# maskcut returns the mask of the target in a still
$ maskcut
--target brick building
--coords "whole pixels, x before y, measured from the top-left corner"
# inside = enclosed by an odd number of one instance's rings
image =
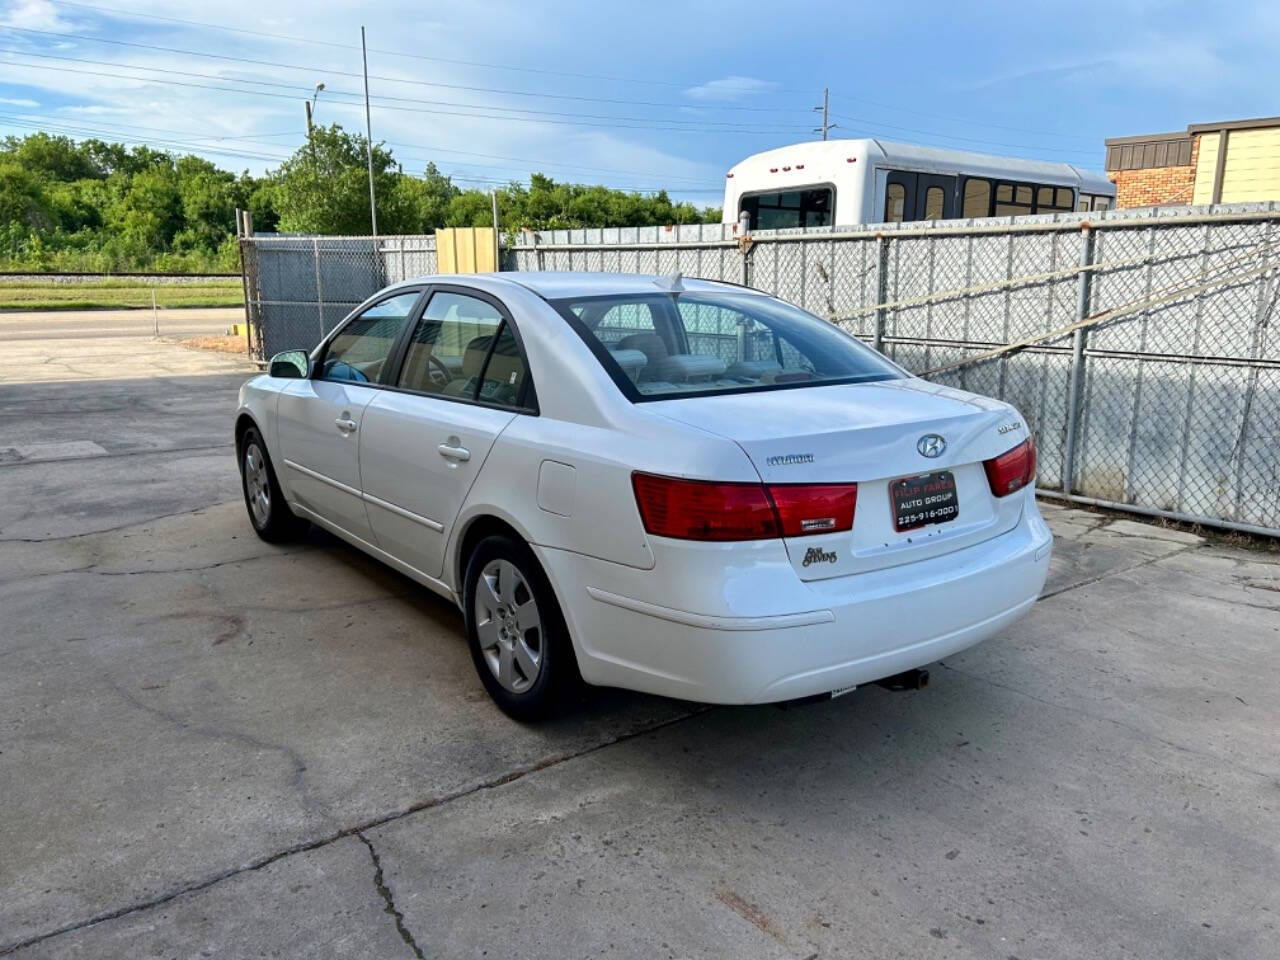
[[[1280,117],[1191,125],[1183,132],[1106,139],[1106,172],[1117,188],[1117,208],[1127,207],[1280,200]]]

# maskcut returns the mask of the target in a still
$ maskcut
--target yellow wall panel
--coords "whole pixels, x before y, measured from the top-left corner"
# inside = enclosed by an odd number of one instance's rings
[[[495,272],[497,268],[494,229],[489,227],[473,228],[442,228],[436,231],[437,268],[439,273],[473,274],[483,272]]]
[[[1267,201],[1280,198],[1280,128],[1234,131],[1228,140],[1222,197],[1223,202]]]
[[[1219,134],[1201,134],[1197,161],[1192,203],[1198,205],[1212,203],[1215,172],[1217,161]]]

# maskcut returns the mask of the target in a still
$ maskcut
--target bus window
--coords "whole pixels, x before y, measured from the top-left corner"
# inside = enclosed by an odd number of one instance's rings
[[[1087,195],[1081,194],[1077,206],[1077,211],[1088,211],[1090,208],[1090,199]]]
[[[905,203],[905,187],[899,183],[889,183],[886,189],[885,218],[884,222],[900,222],[904,221]]]
[[[938,186],[931,186],[926,190],[923,219],[929,221],[943,219],[945,206],[945,195],[943,189]]]
[[[1110,209],[1110,198],[1100,196],[1094,197],[1093,208],[1096,211],[1104,211]]]
[[[990,215],[991,184],[988,180],[976,178],[967,178],[965,184],[962,216],[966,218],[986,217]]]
[[[994,216],[1018,216],[1030,214],[1032,210],[1032,191],[1030,185],[1004,182],[996,186]]]
[[[740,212],[747,212],[749,216],[749,229],[787,229],[801,227],[826,226],[833,222],[834,190],[830,187],[815,187],[780,192],[766,193],[744,196],[740,204]]]
[[[1036,212],[1040,213],[1049,212],[1070,212],[1072,208],[1072,191],[1068,188],[1056,188],[1048,186],[1040,186],[1037,191]]]

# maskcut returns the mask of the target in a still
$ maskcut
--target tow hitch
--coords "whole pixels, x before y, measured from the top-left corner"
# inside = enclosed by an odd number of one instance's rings
[[[895,692],[923,690],[929,685],[929,671],[924,669],[912,669],[875,681],[876,684],[888,690]]]

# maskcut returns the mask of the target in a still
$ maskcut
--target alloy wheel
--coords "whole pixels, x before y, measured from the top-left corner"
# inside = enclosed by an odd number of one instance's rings
[[[481,570],[475,593],[475,620],[480,650],[488,667],[501,686],[512,693],[524,693],[535,683],[542,668],[545,650],[543,630],[536,601],[526,578],[514,564],[504,559],[495,559]]]

